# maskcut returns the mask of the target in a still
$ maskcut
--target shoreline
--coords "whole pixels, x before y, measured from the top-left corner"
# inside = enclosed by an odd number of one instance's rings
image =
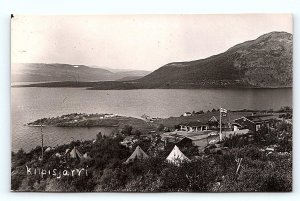
[[[99,114],[75,113],[65,114],[60,116],[37,119],[37,120],[23,124],[23,126],[34,127],[37,129],[49,127],[56,128],[84,129],[95,128],[95,129],[108,128],[114,129],[113,134],[119,133],[123,129],[127,127],[131,127],[134,133],[139,133],[143,135],[148,135],[148,136],[165,131],[169,131],[173,132],[179,125],[200,122],[207,124],[209,124],[210,119],[217,118],[219,117],[219,110],[211,109],[213,110],[204,112],[201,110],[197,112],[190,112],[190,116],[184,116],[184,113],[180,116],[172,116],[163,118],[155,117],[151,117],[145,114],[140,117],[121,116],[116,114],[105,114],[101,113]],[[228,118],[226,121],[222,120],[222,122],[233,121],[238,118],[246,116],[257,115],[271,115],[278,119],[282,118],[282,115],[290,112],[286,109],[292,109],[288,107],[283,107],[279,110],[253,110],[249,109],[237,110],[232,111],[228,109]]]
[[[11,85],[11,88],[24,88],[28,87],[49,88],[84,88],[87,90],[124,90],[147,89],[289,89],[294,87],[292,86],[272,86],[264,87],[237,85],[223,86],[217,85],[209,86],[205,86],[197,84],[182,86],[183,85],[175,86],[154,86],[150,84],[136,81],[112,81],[90,82],[85,82],[63,81],[54,81],[52,82],[42,82],[18,85]]]

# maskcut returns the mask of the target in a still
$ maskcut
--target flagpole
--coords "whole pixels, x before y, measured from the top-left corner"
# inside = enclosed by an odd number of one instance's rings
[[[43,130],[42,125],[40,125],[41,133],[41,140],[42,150],[42,154],[41,159],[43,162],[44,149],[43,151],[44,147],[43,136]]]
[[[222,109],[221,106],[219,111],[220,113],[220,128],[219,141],[223,140],[222,139],[221,133],[222,131],[222,122],[221,117],[222,119],[221,110]]]

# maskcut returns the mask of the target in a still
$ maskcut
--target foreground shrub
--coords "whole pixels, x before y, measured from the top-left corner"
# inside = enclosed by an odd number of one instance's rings
[[[163,181],[162,190],[165,191],[178,191],[201,192],[206,192],[210,190],[211,185],[215,182],[216,176],[214,168],[209,165],[208,161],[204,160],[200,160],[187,163],[183,163],[179,166],[177,166],[170,164],[168,168],[164,169],[162,173],[162,183]]]

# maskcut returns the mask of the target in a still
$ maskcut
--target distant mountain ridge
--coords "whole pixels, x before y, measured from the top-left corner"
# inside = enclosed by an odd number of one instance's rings
[[[133,71],[137,73],[137,76],[141,76],[141,74],[148,74],[151,72],[149,71],[143,70],[139,70],[127,69],[129,68],[124,69],[112,68],[103,66],[91,65],[93,66],[89,66],[95,68],[99,68],[107,70],[111,72],[116,73],[123,72],[121,73],[129,72],[133,72]]]
[[[12,82],[42,82],[65,81],[85,82],[106,81],[112,81],[117,80],[128,77],[135,76],[139,76],[139,78],[146,75],[150,73],[149,71],[137,70],[123,70],[125,71],[118,70],[118,72],[112,72],[108,70],[100,68],[94,68],[89,66],[83,65],[60,64],[30,63],[12,63],[12,70],[11,74]]]
[[[41,84],[29,85],[40,87],[85,87],[89,89],[99,90],[120,89],[150,89],[161,88],[172,89],[211,88],[275,88],[292,87],[293,75],[293,35],[285,32],[272,32],[263,35],[254,40],[247,41],[236,45],[224,52],[207,58],[193,61],[181,62],[175,62],[167,64],[163,66],[151,73],[141,78],[137,77],[141,75],[128,75],[121,78],[113,79],[117,81],[105,81],[112,77],[112,72],[102,69],[101,78],[103,81],[97,82],[90,82],[75,83],[74,80],[67,82]],[[76,68],[72,67],[73,72]]]
[[[292,50],[293,38],[292,34],[284,32],[272,32],[263,35],[255,40],[248,41],[234,46],[223,53],[199,60],[187,62],[178,62],[170,63],[160,68],[146,76],[138,80],[140,82],[154,88],[195,88],[218,87],[257,87],[259,88],[292,87]]]

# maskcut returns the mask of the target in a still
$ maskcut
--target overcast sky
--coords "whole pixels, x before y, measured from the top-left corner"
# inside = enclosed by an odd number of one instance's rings
[[[92,65],[122,69],[129,69],[154,70],[170,62],[195,60],[200,59],[223,52],[238,43],[255,39],[261,35],[273,31],[284,31],[292,33],[292,16],[283,14],[270,15],[122,15],[107,15],[53,16],[33,16],[15,15],[11,23],[12,57],[12,63],[60,63]]]

